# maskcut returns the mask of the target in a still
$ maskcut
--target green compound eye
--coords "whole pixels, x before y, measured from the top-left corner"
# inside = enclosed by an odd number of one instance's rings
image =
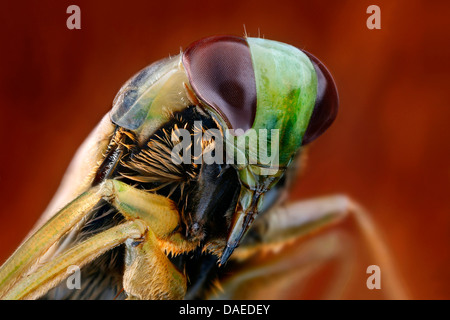
[[[244,38],[233,36],[213,36],[195,42],[189,46],[183,54],[182,60],[191,85],[197,97],[220,115],[231,129],[252,129],[280,129],[280,140],[281,164],[287,164],[300,147],[317,138],[329,127],[336,117],[338,106],[337,90],[332,76],[323,64],[313,55],[281,42],[257,38]]]

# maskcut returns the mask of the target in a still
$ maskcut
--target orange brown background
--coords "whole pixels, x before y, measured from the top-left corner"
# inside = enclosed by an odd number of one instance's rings
[[[129,0],[118,3],[103,1],[19,1],[3,3],[0,12],[0,137],[1,141],[0,176],[0,261],[5,261],[34,224],[52,197],[68,164],[77,148],[110,106],[117,90],[135,72],[154,61],[177,52],[196,39],[215,34],[244,34],[244,24],[248,34],[286,42],[311,52],[325,62],[334,75],[340,94],[340,112],[334,124],[311,148],[307,169],[291,197],[298,199],[334,193],[348,194],[369,209],[398,265],[399,271],[412,299],[450,299],[450,199],[449,130],[450,110],[448,21],[449,5],[444,1],[226,1],[141,1]],[[366,29],[366,7],[376,3],[381,9],[381,30]],[[68,30],[66,8],[74,3],[81,8],[81,30]]]

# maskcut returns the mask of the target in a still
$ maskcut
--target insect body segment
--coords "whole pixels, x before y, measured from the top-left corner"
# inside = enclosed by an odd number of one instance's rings
[[[285,174],[299,154],[302,146],[320,135],[333,122],[337,109],[337,92],[331,76],[324,66],[313,56],[287,44],[264,39],[217,35],[191,44],[182,54],[157,62],[142,70],[124,84],[114,100],[109,123],[102,122],[99,130],[110,139],[108,145],[94,135],[71,168],[72,173],[82,172],[84,193],[54,215],[0,270],[1,296],[8,298],[35,298],[40,296],[62,298],[111,298],[118,296],[133,299],[162,299],[200,296],[207,286],[210,276],[226,263],[260,213],[269,209],[272,201],[285,191],[280,182],[286,180]],[[61,265],[54,266],[50,264],[39,272],[40,289],[27,284],[25,275],[35,268],[36,261],[44,254],[51,260],[82,264],[85,277],[99,288],[94,291],[86,287],[75,297],[61,287],[52,289],[63,277]],[[96,147],[102,148],[103,159],[92,163],[92,171],[80,170],[84,154]],[[34,250],[31,243],[55,228],[54,222],[70,220],[60,233],[40,243],[39,251]],[[174,161],[174,150],[181,141],[188,146],[183,149],[182,161]],[[260,150],[271,154],[273,161],[265,161]],[[208,162],[201,159],[208,154],[218,161]],[[100,248],[97,255],[87,249],[96,247]],[[88,205],[83,202],[87,194],[90,198]],[[242,155],[245,161],[234,161]],[[108,271],[112,276],[103,277]]]

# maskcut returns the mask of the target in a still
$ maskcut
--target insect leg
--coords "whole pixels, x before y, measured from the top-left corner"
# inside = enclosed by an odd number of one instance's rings
[[[137,189],[129,185],[117,180],[106,180],[104,188],[108,190],[106,193],[109,201],[126,219],[141,219],[146,223],[155,235],[160,244],[167,253],[178,254],[195,249],[197,243],[187,242],[177,231],[180,225],[180,216],[177,208],[174,202],[168,198]]]
[[[406,295],[403,288],[400,284],[386,246],[377,231],[368,213],[360,206],[346,196],[337,195],[296,202],[275,208],[261,216],[260,220],[256,220],[247,240],[236,252],[234,259],[245,259],[255,253],[279,249],[288,243],[319,231],[324,228],[339,222],[346,218],[350,218],[354,220],[374,259],[383,270],[387,291],[391,297],[398,299],[404,299]]]
[[[15,285],[2,299],[10,300],[13,299],[33,299],[37,298],[61,281],[67,276],[66,270],[68,266],[75,265],[80,268],[100,255],[129,239],[136,239],[141,237],[145,232],[146,227],[144,223],[139,220],[130,221],[109,229],[94,236],[77,245],[63,253],[44,265],[35,272],[19,280]]]
[[[146,234],[139,241],[127,241],[126,266],[124,277],[124,287],[129,299],[182,299],[186,292],[186,279],[182,272],[178,271],[167,257],[166,252],[179,253],[195,248],[195,244],[189,247],[177,231],[180,223],[180,216],[174,204],[170,199],[143,191],[116,180],[109,180],[107,183],[111,196],[109,200],[113,205],[126,219],[142,219],[148,227]]]
[[[160,195],[155,194],[140,190],[122,182],[117,180],[107,180],[103,185],[104,193],[105,197],[116,209],[120,211],[125,218],[130,220],[135,219],[142,219],[150,228],[155,235],[159,238],[163,238],[167,237],[178,227],[180,220],[178,211],[175,204],[169,199]]]
[[[310,238],[306,241],[300,241],[294,246],[286,246],[281,250],[275,253],[271,253],[261,247],[260,254],[255,254],[242,260],[242,255],[237,259],[233,256],[225,268],[232,267],[225,270],[222,276],[206,297],[216,299],[254,299],[258,300],[287,299],[296,299],[303,298],[308,284],[316,279],[318,271],[332,261],[334,267],[332,281],[324,284],[325,288],[316,288],[315,298],[322,299],[334,299],[341,296],[343,287],[350,277],[352,269],[350,264],[353,260],[353,251],[346,250],[352,247],[349,238],[338,232],[328,232],[322,235]],[[234,253],[239,254],[240,246]]]
[[[85,215],[101,198],[101,193],[98,187],[93,187],[78,197],[67,205],[56,214],[36,232],[28,238],[4,264],[0,270],[0,297],[20,277],[63,235],[75,226]]]
[[[312,232],[317,231],[321,228],[337,222],[344,218],[348,213],[348,198],[339,196],[332,196],[321,198],[296,202],[283,206],[276,207],[262,216],[260,220],[255,221],[254,225],[255,229],[258,233],[261,243],[270,244],[283,243],[291,239],[294,239]]]
[[[151,300],[183,299],[186,293],[186,276],[174,266],[163,251],[154,233],[149,229],[145,235],[143,241],[127,242],[127,253],[126,264],[123,283],[124,289],[128,296],[128,299]]]
[[[96,247],[92,241],[98,241],[100,247],[105,240],[107,249],[118,244],[111,238],[91,238],[87,240],[86,245],[91,247],[85,252],[74,256],[65,256],[73,251],[69,251],[55,258],[63,257],[67,260],[61,260],[61,265],[45,264],[30,276],[22,277],[51,246],[67,232],[73,228],[98,201],[102,198],[111,202],[123,215],[127,220],[141,220],[150,229],[147,236],[142,241],[144,245],[135,247],[136,256],[143,259],[143,263],[153,260],[159,262],[161,275],[168,272],[166,279],[179,273],[164,254],[164,250],[174,253],[185,251],[187,247],[181,236],[175,232],[179,225],[179,214],[173,202],[167,198],[136,189],[124,183],[114,180],[107,180],[100,185],[92,188],[78,197],[59,212],[27,240],[5,264],[0,271],[2,290],[0,297],[9,298],[17,298],[28,297],[33,287],[25,290],[24,287],[28,287],[28,281],[36,281],[35,285],[41,286],[38,291],[41,295],[47,290],[59,280],[61,270],[76,262],[79,256],[85,256],[87,262],[99,255],[89,249]],[[175,279],[181,278],[181,288],[185,287],[185,278],[180,274]],[[146,271],[142,271],[142,276],[150,276],[155,278],[155,274],[150,274]],[[170,280],[165,283],[170,286]],[[104,233],[99,233],[99,237]]]

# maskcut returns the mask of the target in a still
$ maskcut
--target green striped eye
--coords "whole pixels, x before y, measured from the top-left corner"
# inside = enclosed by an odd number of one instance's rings
[[[257,38],[244,38],[232,36],[216,36],[203,39],[192,44],[183,54],[183,63],[186,69],[190,83],[197,96],[207,105],[216,111],[227,123],[229,128],[246,130],[250,128],[257,129],[276,129],[280,130],[280,164],[286,164],[301,146],[314,140],[328,128],[336,117],[338,106],[337,90],[331,75],[322,63],[312,55],[287,44],[275,41]]]

